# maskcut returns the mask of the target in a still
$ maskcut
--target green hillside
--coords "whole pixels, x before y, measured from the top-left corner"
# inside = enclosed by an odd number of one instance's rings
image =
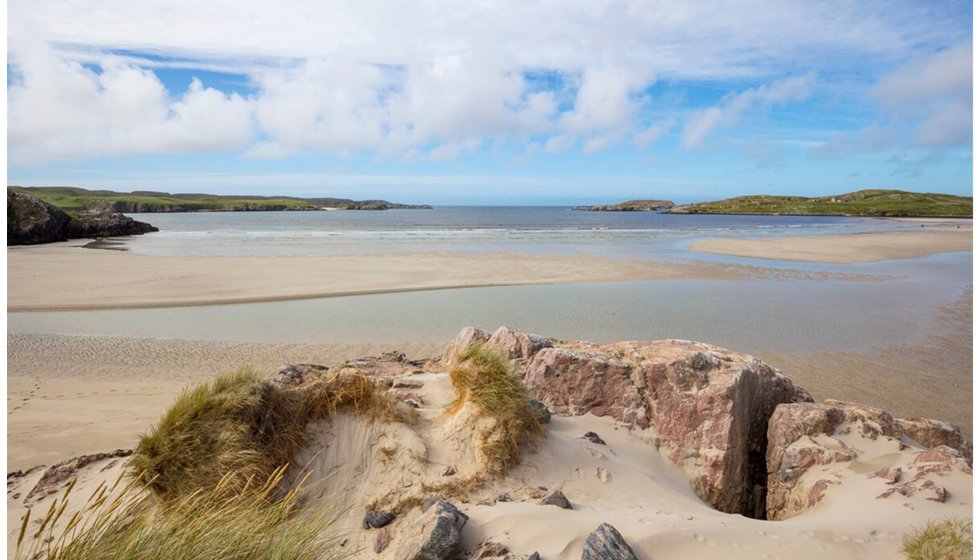
[[[915,193],[896,190],[863,190],[847,194],[810,198],[806,197],[762,195],[744,196],[712,202],[707,202],[676,206],[670,213],[691,214],[744,214],[853,216],[912,217],[973,217],[972,197],[930,193]]]

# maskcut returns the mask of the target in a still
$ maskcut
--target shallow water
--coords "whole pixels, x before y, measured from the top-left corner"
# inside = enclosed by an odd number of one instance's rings
[[[8,313],[8,332],[26,332],[268,342],[332,342],[359,343],[448,342],[464,325],[492,329],[500,325],[565,339],[582,339],[601,343],[621,340],[675,338],[698,340],[746,352],[808,352],[824,350],[860,350],[913,340],[937,309],[956,300],[972,281],[971,253],[954,253],[919,259],[847,267],[838,265],[830,269],[903,276],[900,281],[743,281],[687,280],[453,289],[277,302],[160,309]]]

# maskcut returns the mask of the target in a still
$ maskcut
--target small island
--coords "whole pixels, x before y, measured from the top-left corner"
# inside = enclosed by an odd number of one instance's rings
[[[973,198],[946,194],[908,192],[899,190],[870,189],[839,195],[817,197],[758,195],[737,197],[718,201],[689,204],[675,206],[668,211],[673,214],[733,214],[766,215],[830,216],[909,217],[942,217],[971,218],[973,213]]]
[[[412,205],[395,203],[383,200],[367,200],[359,201],[341,198],[313,198],[222,195],[192,193],[188,194],[147,191],[124,193],[107,190],[91,190],[75,187],[24,187],[8,186],[8,190],[28,194],[64,210],[70,212],[154,213],[158,212],[237,211],[278,211],[338,209],[350,210],[425,209],[432,209],[430,205]]]
[[[673,202],[665,200],[631,200],[623,202],[609,205],[583,206],[575,209],[590,211],[600,211],[604,212],[609,211],[623,212],[644,211],[662,212],[671,210],[675,205]]]

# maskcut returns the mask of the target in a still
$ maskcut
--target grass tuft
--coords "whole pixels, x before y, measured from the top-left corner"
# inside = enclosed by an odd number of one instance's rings
[[[133,487],[135,479],[121,488],[118,481],[110,490],[94,493],[63,528],[55,531],[53,524],[39,534],[24,557],[19,542],[16,558],[44,558],[51,560],[158,560],[178,558],[196,560],[219,558],[233,560],[338,559],[336,538],[329,535],[328,530],[336,518],[330,518],[322,511],[306,511],[299,506],[298,498],[301,482],[280,500],[270,502],[269,497],[280,489],[284,469],[278,469],[262,483],[230,494],[227,487],[236,477],[230,472],[213,489],[193,493],[171,504],[155,504],[151,494]]]
[[[315,378],[300,386],[283,386],[261,380],[252,369],[241,369],[184,392],[164,415],[159,424],[142,437],[133,457],[134,470],[145,474],[142,482],[164,501],[175,501],[199,491],[206,491],[219,486],[228,494],[240,493],[258,481],[267,480],[276,470],[293,463],[293,457],[306,443],[306,427],[309,422],[327,419],[339,409],[346,408],[380,421],[404,420],[392,399],[381,391],[361,372],[349,369]]]
[[[904,536],[901,551],[910,560],[964,560],[972,557],[972,521],[960,518],[951,518],[936,522],[929,522],[921,529],[915,530],[912,535]]]
[[[466,401],[473,402],[484,416],[494,419],[493,426],[479,434],[481,450],[485,456],[487,473],[494,476],[502,475],[510,468],[520,463],[522,449],[534,446],[545,430],[537,420],[537,415],[530,405],[527,390],[519,378],[513,375],[507,358],[491,346],[481,343],[475,343],[461,352],[449,371],[451,382],[459,397],[449,408],[450,412],[458,411]]]

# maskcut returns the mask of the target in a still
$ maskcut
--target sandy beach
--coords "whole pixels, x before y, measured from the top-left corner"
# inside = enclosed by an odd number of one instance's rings
[[[435,253],[306,257],[166,257],[129,254],[122,251],[83,249],[83,242],[67,242],[41,246],[14,247],[7,250],[7,310],[16,311],[158,307],[270,301],[461,287],[680,279],[711,279],[746,280],[759,278],[869,280],[868,274],[818,273],[688,260],[638,260],[559,254],[485,253]],[[722,254],[794,261],[852,263],[918,257],[941,252],[972,250],[972,236],[965,233],[925,232],[746,240],[715,239],[693,243],[691,249]]]
[[[893,556],[910,524],[949,514],[970,515],[972,476],[957,474],[943,482],[951,496],[944,505],[918,499],[895,516],[895,502],[873,499],[883,488],[863,474],[900,458],[910,465],[921,449],[913,447],[903,451],[847,440],[868,457],[845,469],[821,471],[840,480],[817,508],[789,521],[773,523],[717,512],[700,501],[674,465],[664,463],[651,444],[657,434],[628,429],[608,419],[590,416],[556,419],[543,446],[511,476],[485,488],[462,506],[470,519],[463,546],[473,550],[486,538],[505,536],[506,544],[518,552],[536,550],[551,558],[578,558],[583,537],[539,538],[556,519],[527,500],[528,487],[563,488],[579,511],[565,519],[571,534],[585,535],[601,522],[613,522],[645,557],[664,551],[693,558],[758,558],[760,551],[790,558]],[[78,242],[8,249],[8,311],[129,308],[298,299],[336,295],[490,285],[601,282],[667,279],[893,281],[884,275],[687,261],[645,261],[565,255],[485,254],[431,254],[382,256],[221,258],[153,257],[82,248]],[[223,373],[250,366],[263,375],[273,375],[285,363],[335,364],[397,348],[415,359],[440,355],[446,343],[380,344],[285,344],[52,334],[7,334],[7,472],[48,465],[72,456],[133,447],[183,389]],[[972,288],[947,307],[935,311],[918,337],[893,345],[855,351],[757,354],[820,400],[831,398],[879,406],[899,417],[930,417],[957,423],[972,438]],[[969,233],[917,231],[904,233],[767,240],[716,240],[700,242],[722,254],[833,263],[867,262],[973,249]],[[42,470],[35,470],[8,487],[8,519],[19,519],[24,511],[24,495],[37,481]],[[436,419],[447,397],[445,381],[426,377],[424,417]],[[104,459],[81,472],[83,491],[120,472],[124,462]],[[356,450],[380,435],[352,425],[326,448]],[[343,516],[340,527],[355,545],[370,549],[369,534],[359,532],[359,513]],[[611,450],[582,447],[581,433],[600,430]],[[454,452],[432,441],[434,457],[445,457]],[[507,492],[516,503],[493,505],[493,497]],[[352,492],[355,488],[328,486],[323,492]],[[51,498],[42,498],[31,505],[46,508]],[[8,551],[14,536],[8,529]]]
[[[692,243],[687,247],[692,250],[715,254],[771,260],[844,264],[849,264],[921,257],[942,252],[972,251],[972,226],[965,226],[956,232],[942,231],[930,231],[800,237],[786,237],[767,239],[710,239]]]

